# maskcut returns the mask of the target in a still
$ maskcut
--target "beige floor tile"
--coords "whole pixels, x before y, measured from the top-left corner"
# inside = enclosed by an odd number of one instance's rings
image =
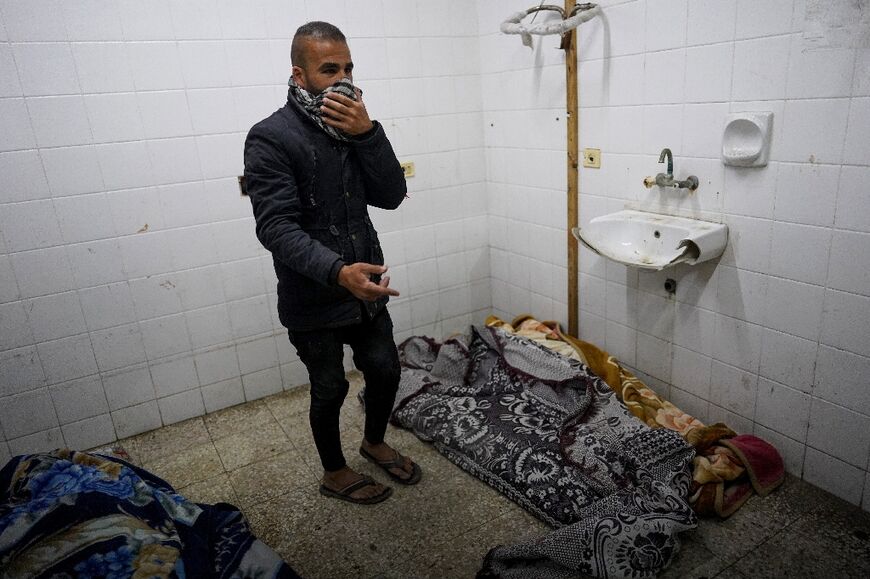
[[[754,551],[734,564],[734,568],[748,577],[764,579],[777,579],[783,577],[795,577],[818,578],[827,577],[864,579],[870,575],[870,567],[867,563],[867,558],[856,560],[845,556],[849,553],[828,542],[819,540],[789,528],[764,543],[763,547]]]
[[[154,459],[144,465],[146,469],[165,480],[175,488],[183,488],[189,485],[210,479],[224,473],[223,465],[213,443],[209,442],[183,450],[174,454]]]
[[[451,483],[466,489],[466,493],[475,495],[486,501],[488,505],[492,505],[497,511],[493,516],[508,512],[514,509],[523,510],[517,505],[491,486],[472,475],[461,470],[456,466],[457,474],[453,479],[446,479],[448,488]]]
[[[236,493],[241,507],[248,507],[271,499],[278,498],[292,489],[301,488],[316,488],[318,477],[308,466],[297,452],[292,449],[281,454],[244,466],[229,473],[229,478]]]
[[[695,539],[713,554],[730,564],[741,558],[768,539],[780,531],[785,524],[780,521],[770,518],[768,514],[755,509],[750,506],[755,499],[751,499],[747,504],[726,520],[720,520],[716,518],[701,518],[695,533]]]
[[[276,543],[278,548],[304,577],[371,577],[381,570],[394,568],[398,557],[407,557],[406,538],[402,536],[402,519],[413,518],[415,512],[420,508],[425,499],[411,487],[392,484],[395,493],[386,502],[376,505],[358,505],[327,498],[321,498],[316,484],[301,492],[308,493],[304,501],[321,505],[322,512],[311,515],[329,523],[312,530],[307,526],[297,542]],[[351,468],[374,475],[377,480],[387,483],[387,477],[373,471],[367,462],[355,453],[362,432],[355,431],[356,436],[345,439],[345,451]],[[282,498],[262,503],[248,510],[255,512],[254,516],[273,521],[266,529],[281,525],[280,517]],[[308,458],[316,461],[319,469],[319,461],[315,450]],[[281,536],[282,532],[273,532],[273,536]],[[322,550],[314,549],[313,544],[319,545]],[[289,491],[298,496],[300,491]],[[323,552],[331,554],[324,559]]]
[[[312,563],[317,569],[311,577],[373,577],[385,570],[396,569],[404,556],[406,541],[395,521],[413,516],[414,511],[411,501],[415,499],[402,488],[395,488],[394,494],[385,502],[375,505],[358,505],[331,499],[334,503],[330,508],[330,526],[317,535],[316,540],[323,546],[325,551],[338,554],[335,560],[319,562],[315,559]],[[304,567],[311,566],[305,560]]]
[[[685,578],[698,579],[702,577],[713,577],[729,566],[728,562],[716,556],[701,543],[694,539],[694,532],[687,532],[680,536],[681,548],[668,567],[658,578],[663,579],[681,579]]]
[[[487,542],[492,546],[528,540],[547,534],[552,530],[550,526],[536,518],[518,506],[512,504],[506,513],[474,531],[474,536],[480,537],[482,541]]]
[[[735,566],[733,566],[726,568],[715,575],[715,579],[751,579],[754,575],[746,575],[738,571]],[[709,573],[705,574],[702,572],[695,576],[690,576],[689,579],[707,579],[713,575]]]
[[[192,501],[197,503],[214,504],[219,502],[223,502],[239,506],[240,502],[230,482],[229,475],[224,473],[203,481],[192,484],[176,490],[182,495]]]
[[[363,407],[353,395],[349,394],[342,407],[340,417],[340,428],[342,432],[352,428],[356,428],[364,430],[365,426],[365,413]]]
[[[444,543],[438,548],[429,550],[422,546],[416,552],[416,556],[404,569],[407,576],[426,578],[461,577],[473,577],[481,567],[484,558],[491,548],[499,545],[514,544],[548,532],[550,528],[518,507],[514,507],[506,513]]]
[[[405,565],[397,576],[410,577],[418,579],[469,578],[474,578],[480,569],[488,547],[479,544],[475,545],[470,544],[461,537],[456,542],[451,544],[451,548],[457,549],[449,554],[441,551],[427,552],[423,551],[420,557]]]
[[[420,554],[438,552],[453,539],[478,527],[504,514],[503,505],[488,492],[481,492],[480,488],[458,479],[452,479],[426,493],[414,493],[408,488],[402,488],[403,494],[391,498],[399,512],[390,525],[390,533],[398,538],[395,544],[390,545],[391,559],[403,561],[412,561]]]
[[[355,505],[320,496],[316,488],[292,490],[282,497],[262,503],[245,511],[257,536],[277,551],[305,579],[355,577],[366,577],[364,570],[373,555],[370,546],[377,536],[361,523],[348,527],[347,522],[369,517],[368,520],[380,520],[392,499],[377,505]]]
[[[864,570],[864,576],[870,576],[870,513],[863,511],[829,494],[827,502],[824,497],[820,497],[814,502],[815,508],[804,514],[793,524],[786,529],[790,533],[799,534],[819,545],[830,555],[849,562],[854,568]],[[818,495],[828,494],[817,489]]]
[[[320,532],[326,525],[330,514],[328,501],[317,493],[316,489],[293,489],[277,498],[272,499],[256,505],[242,509],[257,536],[273,548],[278,549],[288,544],[303,542],[307,532]]]
[[[394,495],[379,505],[358,505],[320,496],[317,487],[322,468],[308,425],[309,392],[304,387],[120,441],[133,460],[175,486],[182,494],[200,503],[229,502],[242,507],[258,537],[278,551],[301,575],[309,579],[355,577],[392,579],[474,577],[487,550],[498,544],[512,544],[548,531],[548,527],[460,468],[407,430],[389,426],[386,441],[419,463],[424,471],[420,484],[408,487],[392,482],[384,472],[357,454],[364,427],[364,413],[355,396],[362,387],[362,376],[357,371],[347,376],[351,386],[341,419],[343,450],[349,466],[393,487]],[[782,487],[766,498],[755,497],[728,520],[703,519],[698,529],[682,535],[683,548],[662,577],[738,579],[757,577],[870,576],[870,515],[791,476]]]
[[[273,457],[286,452],[293,447],[277,423],[273,421],[262,424],[257,428],[234,434],[215,440],[214,444],[227,471],[232,471],[251,463]]]
[[[349,391],[348,398],[357,401],[357,396],[363,389],[365,385],[364,378],[361,372],[355,370],[347,374],[349,386]]]
[[[308,448],[313,448],[314,444],[313,438],[307,414],[288,417],[277,422],[298,452]]]
[[[309,389],[309,385],[303,385],[267,398],[265,400],[268,407],[276,419],[280,422],[299,416],[303,416],[307,419],[310,402]]]
[[[264,399],[255,401],[227,408],[205,416],[203,421],[212,439],[216,440],[251,430],[258,429],[275,421]]]
[[[771,521],[776,522],[782,529],[790,525],[800,517],[809,512],[835,510],[844,503],[835,497],[791,475],[786,475],[786,479],[780,487],[766,497],[754,496],[748,500],[740,510],[758,513]]]
[[[124,439],[119,442],[127,451],[138,465],[154,461],[155,459],[169,456],[189,448],[201,445],[210,441],[209,434],[205,427],[201,417],[192,419]]]

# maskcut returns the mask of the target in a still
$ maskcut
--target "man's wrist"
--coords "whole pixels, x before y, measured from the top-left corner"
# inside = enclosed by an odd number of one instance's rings
[[[370,138],[377,130],[378,125],[377,125],[376,121],[370,121],[371,126],[366,130],[358,134],[352,136],[354,140],[359,140],[361,141]]]
[[[341,285],[341,274],[346,265],[344,261],[339,258],[333,265],[330,271],[328,280],[331,286]]]

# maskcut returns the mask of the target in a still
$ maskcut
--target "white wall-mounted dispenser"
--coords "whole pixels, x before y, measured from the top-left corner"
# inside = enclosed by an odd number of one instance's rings
[[[767,165],[769,156],[773,116],[773,112],[740,112],[727,115],[723,138],[722,155],[723,161],[726,165],[748,167],[758,167]]]

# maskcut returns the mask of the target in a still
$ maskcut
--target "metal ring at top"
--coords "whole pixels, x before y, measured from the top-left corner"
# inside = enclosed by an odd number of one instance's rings
[[[526,16],[540,11],[553,11],[558,12],[563,20],[565,19],[565,13],[564,9],[556,5],[540,5],[531,7],[526,10]]]
[[[593,9],[597,7],[597,5],[593,3],[584,3],[580,4],[577,4],[573,7],[569,16],[573,16],[582,11],[589,10]]]

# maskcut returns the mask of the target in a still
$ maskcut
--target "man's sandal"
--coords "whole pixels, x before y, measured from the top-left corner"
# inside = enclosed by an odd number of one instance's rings
[[[405,478],[392,472],[391,469],[398,469],[404,471],[405,458],[397,451],[395,451],[396,455],[394,459],[384,461],[380,461],[362,447],[358,450],[362,456],[385,471],[394,481],[404,485],[412,485],[416,484],[420,481],[422,474],[422,470],[417,463],[411,461],[412,469],[411,475]]]
[[[354,497],[350,495],[360,489],[378,484],[375,480],[365,475],[363,478],[337,491],[329,488],[323,484],[320,485],[320,493],[325,496],[342,500],[358,504],[375,504],[383,501],[390,497],[393,491],[392,487],[386,487],[382,493],[369,497]]]

